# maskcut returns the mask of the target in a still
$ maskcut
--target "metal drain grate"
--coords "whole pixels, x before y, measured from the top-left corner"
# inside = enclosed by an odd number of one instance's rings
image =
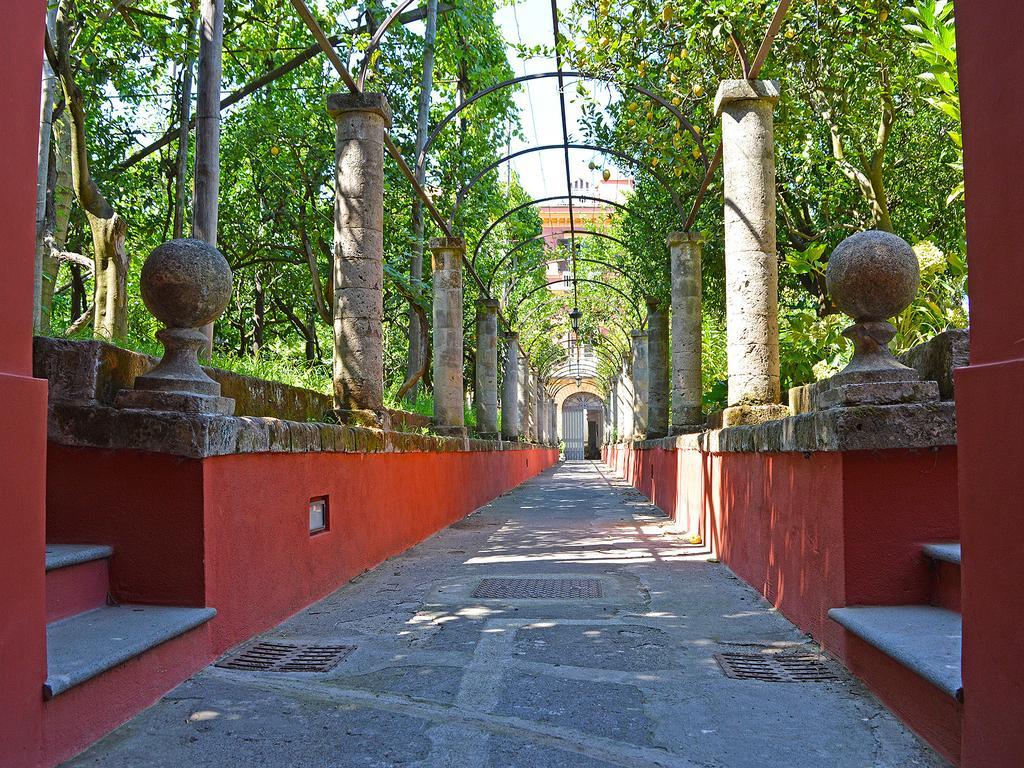
[[[261,642],[222,659],[215,666],[228,669],[251,671],[290,672],[326,672],[331,670],[355,648],[353,646],[337,645],[325,646],[301,645]]]
[[[721,653],[714,656],[724,673],[730,678],[771,682],[813,682],[834,681],[843,679],[822,657],[808,654],[759,654]]]
[[[484,578],[474,591],[471,597],[487,599],[542,599],[555,600],[601,598],[603,594],[600,580],[594,579],[550,579],[528,578]]]

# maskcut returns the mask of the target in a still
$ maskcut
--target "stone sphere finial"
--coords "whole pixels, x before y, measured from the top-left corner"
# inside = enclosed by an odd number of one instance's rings
[[[901,312],[912,303],[920,283],[920,272],[916,254],[908,243],[894,234],[873,230],[856,234],[844,240],[831,254],[826,271],[827,288],[837,307],[856,321],[842,332],[853,343],[854,351],[851,361],[833,380],[855,382],[917,380],[916,372],[897,362],[887,347],[896,334],[896,328],[887,320]]]
[[[140,285],[143,301],[151,313],[166,326],[155,335],[164,347],[164,355],[153,369],[135,379],[132,390],[120,390],[115,401],[119,407],[160,411],[174,411],[196,415],[203,414],[232,415],[235,401],[221,396],[221,385],[205,373],[198,361],[199,350],[208,342],[202,327],[219,319],[230,301],[232,286],[232,271],[220,251],[212,245],[196,239],[178,239],[161,244],[154,249],[142,267]]]
[[[217,248],[203,241],[187,238],[165,242],[154,249],[142,267],[140,279],[141,295],[146,306],[152,314],[169,328],[200,328],[216,320],[226,309],[231,295],[233,274],[227,261]]]
[[[829,293],[838,308],[857,322],[872,321],[883,321],[898,314],[911,304],[917,293],[920,282],[920,272],[917,258],[911,246],[901,238],[891,233],[872,230],[852,235],[840,243],[830,256],[826,271],[826,282]]]

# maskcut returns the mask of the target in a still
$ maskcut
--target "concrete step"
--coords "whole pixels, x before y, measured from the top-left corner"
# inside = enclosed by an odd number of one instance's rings
[[[931,604],[961,613],[961,547],[959,542],[926,544],[923,548],[923,552],[930,560],[932,565]]]
[[[44,698],[48,700],[205,623],[217,614],[214,608],[188,608],[142,605],[122,605],[98,608],[47,625],[47,647],[48,675],[43,687]]]
[[[112,548],[103,545],[59,544],[47,544],[46,549],[46,619],[48,623],[53,622],[106,605],[108,601],[109,585],[109,558],[112,554]]]
[[[875,606],[835,608],[828,612],[829,617],[871,646],[921,677],[952,698],[962,702],[963,695],[961,669],[962,623],[960,614],[943,608],[920,605],[901,606]]]

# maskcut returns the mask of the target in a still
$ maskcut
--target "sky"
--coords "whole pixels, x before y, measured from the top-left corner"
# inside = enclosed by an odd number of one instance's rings
[[[511,152],[533,146],[562,143],[562,138],[557,83],[557,77],[525,82],[515,97],[520,109],[524,140],[513,140]],[[518,3],[500,8],[495,18],[506,40],[532,45],[553,45],[553,39],[550,0],[524,0]],[[537,198],[566,193],[563,152],[559,149],[529,154],[509,162],[519,177],[530,196]],[[593,160],[600,167],[603,157],[590,151],[572,150],[570,154],[570,171],[573,178],[582,178],[595,184],[602,171],[589,169],[587,164]],[[536,58],[526,61],[519,58],[513,49],[509,49],[510,62],[516,75],[555,71],[554,58]],[[566,80],[566,104],[570,141],[581,141],[583,133],[578,121],[580,110],[572,101],[575,91],[575,80]],[[612,169],[614,177],[620,175]]]
[[[530,147],[562,143],[557,77],[523,82],[514,96],[519,109],[524,138],[513,140],[506,154]],[[533,46],[540,45],[553,46],[553,36],[550,0],[521,0],[499,7],[494,19],[508,42]],[[502,167],[516,173],[527,192],[534,198],[565,194],[566,188],[563,150],[548,150],[529,154],[512,160]],[[570,172],[572,179],[582,178],[594,185],[600,178],[605,158],[598,153],[585,150],[570,150]],[[553,57],[539,57],[523,60],[511,46],[508,50],[509,61],[516,76],[553,71],[557,68]],[[566,79],[567,125],[571,142],[582,143],[583,131],[578,122],[581,111],[573,102],[576,92],[576,80]],[[604,102],[609,96],[608,87],[595,83],[591,90]],[[414,22],[407,28],[418,35],[423,35],[423,24]],[[614,167],[610,167],[614,179],[623,175]],[[571,0],[562,0],[558,5],[563,11]],[[598,166],[595,170],[588,167],[592,161]]]

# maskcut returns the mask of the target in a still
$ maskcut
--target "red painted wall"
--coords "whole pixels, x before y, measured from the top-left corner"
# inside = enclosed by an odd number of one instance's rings
[[[46,535],[51,542],[108,544],[115,550],[110,562],[111,592],[118,601],[216,607],[214,639],[219,651],[245,639],[337,588],[341,583],[427,537],[558,461],[556,449],[499,452],[246,454],[194,460],[149,453],[72,448],[51,443],[48,461],[49,506]],[[330,530],[312,536],[308,533],[308,501],[318,496],[330,496]]]
[[[215,651],[221,651],[270,626],[331,591],[349,579],[426,538],[558,461],[556,449],[538,449],[529,451],[377,454],[263,454],[220,457],[204,461],[206,601],[220,613],[212,623]],[[329,495],[330,530],[311,536],[308,531],[308,499]]]
[[[946,695],[850,635],[826,616],[829,609],[845,605],[928,603],[933,575],[920,547],[924,543],[958,538],[957,448],[838,453],[743,453],[709,454],[694,450],[634,450],[625,446],[609,446],[604,457],[608,466],[629,470],[628,480],[672,516],[681,530],[701,532],[705,546],[796,624],[844,661],[891,708],[947,757],[956,762],[960,753],[960,706]],[[676,489],[672,499],[663,494],[666,488]]]
[[[5,4],[0,44],[5,59],[0,78],[0,114],[4,115],[4,143],[0,158],[0,241],[3,245],[4,280],[0,282],[0,401],[3,407],[3,438],[0,444],[0,488],[3,492],[0,516],[0,569],[7,587],[0,591],[0,766],[27,764],[36,759],[40,736],[41,685],[45,677],[44,523],[46,398],[46,383],[31,378],[31,321],[33,286],[35,195],[43,25],[45,8],[44,0],[27,0]]]
[[[110,545],[115,551],[110,559],[111,593],[117,601],[186,606],[205,606],[203,547],[203,469],[201,461],[155,454],[126,451],[120,452],[68,447],[53,443],[49,444],[47,462],[48,510],[46,519],[47,539],[54,543],[85,543]]]
[[[50,446],[48,475],[49,499],[47,526],[51,541],[111,544],[110,574],[113,595],[122,601],[212,606],[219,614],[197,634],[191,633],[47,703],[41,714],[40,685],[35,686],[35,721],[44,720],[43,747],[39,765],[51,765],[80,751],[229,648],[270,627],[332,591],[360,573],[401,552],[557,462],[557,449],[538,449],[500,452],[247,454],[192,460],[154,454]],[[329,495],[329,530],[312,536],[308,530],[308,500]]]
[[[1018,0],[965,0],[957,3],[958,66],[964,141],[971,333],[970,367],[958,371],[956,379],[960,464],[960,502],[962,518],[964,649],[964,711],[963,764],[968,768],[1007,768],[1024,765],[1024,661],[1017,641],[1024,626],[1024,602],[1020,597],[1024,574],[1024,440],[1024,303],[1019,292],[1024,280],[1020,225],[1024,218],[1024,193],[1019,182],[1024,175],[1024,111],[1019,100],[1024,86],[1024,20]]]

